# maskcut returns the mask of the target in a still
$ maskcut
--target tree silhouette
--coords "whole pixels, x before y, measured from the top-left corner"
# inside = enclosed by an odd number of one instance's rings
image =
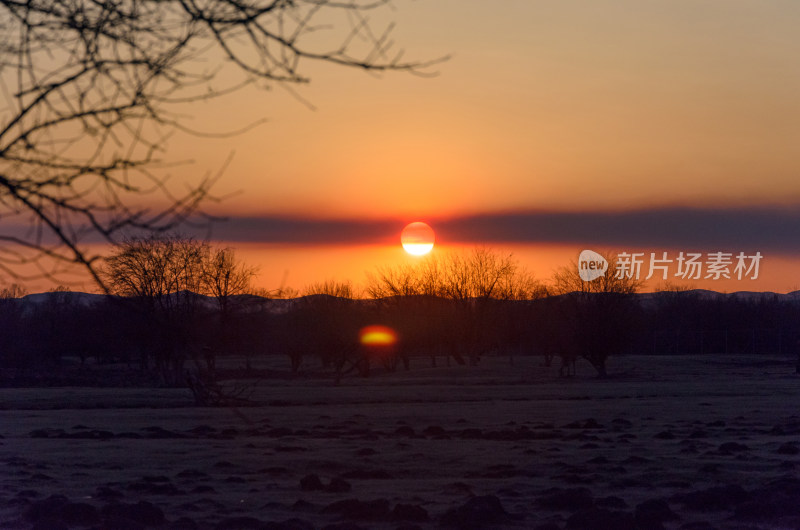
[[[290,358],[293,372],[297,372],[301,364],[304,353],[318,354],[324,367],[333,367],[335,371],[335,380],[337,384],[345,374],[355,370],[362,376],[369,376],[369,361],[360,353],[358,345],[358,330],[364,325],[362,309],[354,299],[355,291],[351,283],[328,280],[307,286],[302,297],[296,299],[295,306],[288,316],[288,320],[284,330],[287,334],[288,354]]]
[[[468,252],[426,257],[416,265],[380,269],[368,278],[367,292],[372,297],[389,304],[402,305],[396,312],[405,314],[412,306],[411,315],[430,315],[417,322],[406,332],[413,336],[419,335],[421,330],[428,327],[425,323],[436,322],[436,339],[446,352],[460,363],[464,362],[462,355],[466,355],[472,364],[476,364],[480,356],[500,340],[498,332],[506,325],[505,302],[538,298],[544,294],[544,288],[510,255],[503,255],[488,248],[475,248]]]
[[[204,349],[208,369],[213,372],[216,353],[228,350],[238,350],[245,338],[250,338],[249,334],[240,329],[236,329],[238,323],[233,317],[236,313],[245,308],[245,301],[238,297],[252,293],[252,280],[256,274],[256,269],[236,260],[234,249],[222,248],[220,249],[209,249],[202,264],[201,288],[203,293],[214,297],[218,309],[216,323],[213,327],[215,336]],[[250,368],[250,361],[254,348],[244,348],[247,367]]]
[[[19,331],[24,328],[24,318],[20,299],[27,294],[26,289],[18,284],[13,284],[7,287],[0,288],[0,366],[10,366],[24,363],[26,357]]]
[[[550,325],[558,331],[559,353],[567,359],[580,356],[589,361],[601,377],[607,376],[606,362],[609,356],[621,352],[633,334],[639,309],[638,303],[633,297],[642,283],[637,277],[616,274],[616,257],[606,252],[604,256],[609,265],[606,274],[592,281],[585,281],[580,276],[577,261],[557,270],[553,277],[553,293],[560,296],[557,302],[558,311],[550,315]]]
[[[116,245],[100,271],[104,280],[112,293],[124,298],[123,302],[132,309],[131,318],[138,319],[141,327],[142,368],[147,369],[150,356],[155,362],[155,367],[167,384],[173,385],[181,381],[183,365],[194,342],[195,330],[200,310],[198,296],[203,286],[204,264],[209,260],[210,246],[206,243],[174,236],[130,239]]]
[[[0,0],[0,88],[3,104],[0,108],[0,243],[0,270],[13,277],[54,276],[67,264],[81,264],[103,285],[95,266],[100,255],[89,243],[114,242],[126,236],[168,232],[178,224],[198,215],[216,177],[205,177],[187,186],[170,184],[162,172],[167,161],[163,157],[165,141],[176,131],[189,131],[178,106],[229,94],[248,84],[265,81],[288,85],[309,82],[306,63],[316,61],[374,71],[395,70],[422,72],[433,62],[406,61],[393,48],[390,24],[380,32],[366,16],[389,5],[385,0],[280,0],[74,0]]]

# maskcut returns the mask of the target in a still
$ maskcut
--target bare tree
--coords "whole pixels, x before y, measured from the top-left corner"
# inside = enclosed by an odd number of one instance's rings
[[[206,177],[187,187],[171,185],[165,175],[164,143],[176,131],[195,132],[188,129],[177,106],[229,94],[250,83],[267,81],[287,85],[309,82],[306,63],[318,61],[373,71],[400,70],[422,73],[431,62],[406,61],[393,47],[390,24],[381,32],[367,16],[389,6],[386,0],[123,0],[0,0],[0,218],[4,223],[0,238],[0,270],[13,277],[55,275],[66,264],[81,264],[103,285],[95,266],[101,254],[87,243],[114,242],[126,236],[166,232],[198,213],[216,177]]]
[[[606,274],[591,281],[585,281],[580,276],[577,262],[573,261],[570,265],[559,268],[553,275],[552,293],[560,296],[556,306],[557,310],[547,315],[551,321],[545,325],[558,331],[557,336],[548,346],[557,348],[563,364],[574,363],[574,359],[579,356],[585,358],[596,369],[600,378],[607,375],[606,362],[609,356],[620,353],[631,336],[636,322],[638,306],[633,296],[642,285],[642,281],[633,275],[617,274],[617,257],[610,253],[603,253],[609,267]]]
[[[206,255],[202,265],[200,286],[203,293],[215,298],[219,309],[220,317],[223,323],[229,319],[233,311],[232,302],[236,296],[253,293],[252,281],[257,273],[257,268],[248,265],[238,260],[233,249],[229,248],[220,249],[210,249]]]
[[[577,261],[573,260],[567,265],[561,267],[554,272],[551,290],[554,294],[579,293],[608,293],[631,294],[637,292],[643,283],[637,276],[625,274],[617,274],[617,258],[613,253],[609,252],[600,253],[608,263],[608,268],[605,274],[591,281],[586,281],[581,278]]]
[[[210,372],[214,372],[216,355],[226,348],[230,349],[235,342],[240,342],[244,335],[236,332],[232,318],[237,311],[242,308],[243,303],[235,304],[236,296],[252,293],[252,281],[258,270],[237,260],[233,249],[229,248],[210,249],[203,261],[201,273],[201,288],[203,293],[214,297],[218,308],[216,332],[214,338],[204,346],[203,351],[207,367]],[[246,365],[249,370],[253,347],[245,351]]]
[[[142,338],[151,340],[143,345],[142,358],[142,368],[147,370],[149,357],[154,358],[156,366],[167,384],[173,385],[181,381],[183,364],[187,357],[192,343],[192,328],[198,315],[198,294],[202,288],[204,264],[208,259],[210,247],[207,243],[175,236],[129,239],[115,246],[111,256],[107,257],[100,273],[112,293],[124,297],[143,327]]]
[[[16,283],[10,285],[1,289],[0,290],[0,299],[14,299],[21,298],[27,295],[28,293],[27,289],[23,286]]]
[[[368,276],[367,294],[386,303],[418,306],[412,314],[427,315],[428,323],[433,319],[438,320],[436,327],[437,340],[444,345],[448,359],[451,355],[460,363],[464,363],[462,354],[467,354],[472,364],[477,363],[481,353],[490,350],[496,341],[495,333],[503,320],[503,302],[513,300],[526,300],[542,297],[545,289],[510,255],[503,255],[492,250],[478,247],[468,252],[428,257],[415,266],[379,269],[376,274]],[[421,322],[416,322],[413,327],[426,326]],[[442,299],[450,302],[442,305]]]
[[[25,364],[26,355],[18,337],[19,330],[23,328],[23,312],[21,308],[21,299],[28,294],[24,287],[17,284],[12,284],[6,287],[0,288],[0,366],[4,367]]]
[[[211,249],[207,243],[176,236],[152,236],[147,238],[132,238],[119,243],[105,261],[106,266],[103,270],[104,277],[108,280],[114,294],[144,300],[152,306],[166,309],[178,303],[174,294],[191,291],[197,293],[203,286],[203,266]]]
[[[461,338],[462,349],[466,350],[471,364],[477,364],[481,354],[497,348],[499,338],[496,333],[503,325],[508,302],[512,300],[526,300],[538,298],[542,295],[544,290],[531,274],[521,268],[511,254],[504,255],[483,247],[479,247],[466,254],[450,256],[445,262],[445,296],[457,302],[462,321]]]
[[[311,285],[306,288],[302,297],[298,299],[290,320],[295,336],[290,342],[287,353],[291,360],[293,373],[297,371],[302,363],[304,353],[311,352],[318,354],[324,367],[332,366],[335,370],[335,382],[339,382],[342,376],[351,371],[357,370],[359,374],[365,377],[369,375],[369,359],[364,357],[358,346],[358,330],[363,324],[361,307],[354,301],[355,291],[350,281],[338,282],[333,279]]]
[[[256,296],[237,300],[237,296],[249,294],[256,269],[237,260],[231,248],[214,248],[209,243],[179,236],[171,235],[130,239],[115,246],[100,272],[112,293],[120,296],[125,304],[133,310],[132,317],[141,320],[140,325],[148,328],[140,334],[144,340],[142,359],[143,368],[147,368],[148,358],[152,357],[167,382],[174,384],[180,381],[184,361],[202,352],[206,362],[206,375],[213,380],[217,352],[244,353],[249,370],[251,356],[259,348],[262,337],[253,335],[250,319],[233,317],[258,307],[251,307],[252,300],[262,300]],[[212,296],[215,306],[208,303],[204,296]]]
[[[340,298],[353,299],[357,297],[356,291],[351,282],[349,281],[338,282],[334,280],[325,280],[327,281],[312,283],[306,287],[303,292],[303,296],[324,295]]]

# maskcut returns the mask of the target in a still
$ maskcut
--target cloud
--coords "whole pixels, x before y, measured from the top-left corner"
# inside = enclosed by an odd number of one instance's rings
[[[743,208],[684,208],[672,207],[618,211],[579,212],[569,211],[525,211],[488,213],[428,221],[434,228],[440,241],[475,244],[512,243],[553,243],[595,246],[696,249],[706,251],[745,251],[768,250],[800,254],[800,207],[791,209]],[[404,223],[393,219],[375,220],[310,218],[268,216],[264,217],[234,217],[215,225],[211,234],[214,239],[229,241],[295,244],[350,244],[389,243],[395,241]]]
[[[267,216],[263,217],[230,217],[213,225],[210,234],[213,239],[227,241],[319,245],[387,243],[397,238],[404,225],[402,221],[390,220],[336,219]]]
[[[659,208],[646,210],[606,212],[528,212],[479,215],[446,221],[438,230],[447,234],[454,240],[463,241],[574,243],[614,246],[656,247],[716,250],[753,250],[764,249],[794,252],[800,250],[800,208],[793,210],[778,210],[738,208],[721,209],[674,208]]]

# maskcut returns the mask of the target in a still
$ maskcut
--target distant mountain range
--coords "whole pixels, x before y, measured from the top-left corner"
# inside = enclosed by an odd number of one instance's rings
[[[634,295],[644,305],[649,305],[655,302],[661,296],[670,295],[684,297],[696,297],[707,300],[733,298],[748,301],[756,301],[763,298],[767,298],[771,301],[780,301],[792,303],[800,303],[800,290],[787,293],[744,291],[739,291],[731,293],[724,293],[703,289],[693,289],[684,291],[671,291],[638,293]],[[17,300],[24,306],[31,308],[47,304],[67,303],[85,307],[89,307],[107,299],[108,295],[78,292],[47,292],[27,295]],[[231,298],[244,305],[259,306],[272,312],[285,312],[301,301],[316,297],[323,297],[328,295],[312,295],[289,299],[270,299],[254,295],[237,295]],[[192,293],[201,304],[210,308],[216,307],[216,298]]]
[[[715,291],[703,289],[692,289],[684,291],[670,291],[643,293],[637,293],[635,296],[639,299],[641,304],[645,306],[655,303],[660,296],[670,295],[690,297],[695,297],[705,300],[718,300],[735,299],[745,301],[757,301],[763,299],[774,301],[786,302],[794,304],[800,304],[800,290],[787,293],[777,293],[769,291],[765,292],[749,291],[738,291],[730,293],[722,293]]]

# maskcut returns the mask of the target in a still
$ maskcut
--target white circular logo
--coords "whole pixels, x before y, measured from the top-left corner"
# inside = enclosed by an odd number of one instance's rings
[[[578,265],[579,275],[582,280],[589,282],[605,275],[608,268],[608,262],[603,256],[598,253],[591,250],[583,250],[580,254],[578,260]]]

